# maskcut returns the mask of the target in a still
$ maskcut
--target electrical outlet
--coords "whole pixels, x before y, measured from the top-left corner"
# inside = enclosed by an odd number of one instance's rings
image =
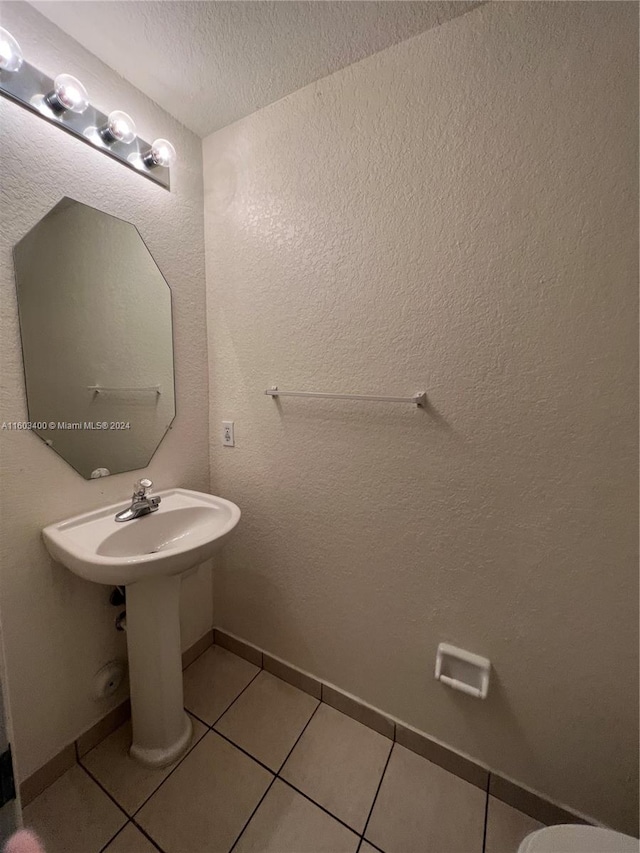
[[[222,444],[225,446],[235,446],[234,435],[234,421],[222,421]]]

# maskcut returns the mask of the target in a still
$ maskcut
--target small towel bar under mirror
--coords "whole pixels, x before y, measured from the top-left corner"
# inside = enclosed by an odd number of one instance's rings
[[[157,395],[161,395],[161,389],[159,385],[149,386],[139,386],[141,387],[132,386],[110,387],[98,385],[94,385],[90,386],[87,386],[87,390],[91,391],[96,394],[112,394],[116,395],[121,394],[131,394],[152,393]]]
[[[300,391],[282,391],[275,386],[263,392],[271,397],[287,396],[336,399],[350,400],[392,402],[413,404],[419,407],[425,407],[427,404],[426,392],[418,392],[413,395],[408,397],[372,395],[341,394],[337,393],[312,392]]]

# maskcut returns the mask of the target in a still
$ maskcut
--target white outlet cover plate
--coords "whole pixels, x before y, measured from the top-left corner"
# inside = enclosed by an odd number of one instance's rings
[[[225,446],[235,446],[234,433],[234,421],[222,421],[222,444]]]

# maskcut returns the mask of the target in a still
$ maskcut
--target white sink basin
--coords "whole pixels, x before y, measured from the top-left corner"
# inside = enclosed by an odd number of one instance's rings
[[[129,505],[121,503],[86,513],[44,528],[43,538],[51,555],[80,577],[102,584],[126,586],[126,622],[132,716],[133,741],[130,751],[132,757],[149,766],[164,766],[176,760],[190,747],[192,724],[183,707],[183,695],[179,609],[181,574],[207,560],[240,519],[240,510],[234,503],[215,496],[183,489],[173,489],[158,493],[162,500],[157,511],[126,522],[115,522],[115,514]]]
[[[127,585],[146,578],[179,574],[203,562],[211,556],[222,538],[234,528],[240,519],[240,510],[234,503],[218,497],[184,489],[174,489],[157,493],[162,499],[157,511],[126,522],[115,522],[115,514],[127,505],[121,503],[83,514],[45,528],[42,532],[46,546],[52,556],[76,574],[90,581],[111,585]]]

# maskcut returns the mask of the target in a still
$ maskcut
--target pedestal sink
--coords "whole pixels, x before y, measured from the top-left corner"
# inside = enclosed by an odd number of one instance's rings
[[[114,517],[126,504],[117,504],[83,514],[44,528],[43,537],[51,556],[81,577],[101,584],[126,586],[127,632],[133,735],[130,755],[148,766],[163,766],[176,760],[187,749],[191,736],[191,722],[183,707],[183,697],[179,611],[180,575],[209,558],[240,519],[240,509],[230,501],[200,492],[177,488],[157,493],[162,499],[158,511],[124,523],[115,522]]]

